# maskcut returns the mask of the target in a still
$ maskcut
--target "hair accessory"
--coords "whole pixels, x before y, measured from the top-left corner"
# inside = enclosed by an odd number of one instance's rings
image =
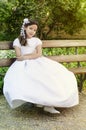
[[[23,24],[24,25],[28,23],[29,23],[31,22],[27,19],[29,18],[26,18],[22,21],[24,21]]]
[[[24,40],[25,38],[25,36],[24,25],[31,22],[27,19],[29,18],[25,18],[23,21],[23,23],[21,29],[20,35],[23,36]]]

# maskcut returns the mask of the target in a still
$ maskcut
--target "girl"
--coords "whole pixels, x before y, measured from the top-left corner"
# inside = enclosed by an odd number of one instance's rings
[[[29,102],[35,104],[39,107],[43,107],[44,111],[46,111],[50,113],[60,113],[59,111],[54,108],[57,107],[71,107],[76,105],[79,103],[79,99],[77,85],[76,79],[73,73],[71,72],[67,69],[61,64],[55,61],[49,59],[42,56],[42,42],[39,38],[35,37],[35,36],[38,26],[37,22],[31,21],[26,18],[23,23],[21,30],[20,36],[14,40],[13,45],[16,55],[16,60],[11,66],[8,70],[6,74],[4,79],[4,83],[3,92],[11,108],[15,108],[21,105],[26,102]]]

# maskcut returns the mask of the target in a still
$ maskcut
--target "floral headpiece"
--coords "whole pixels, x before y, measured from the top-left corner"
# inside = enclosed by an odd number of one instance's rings
[[[24,28],[25,24],[30,23],[31,22],[27,19],[29,18],[25,18],[23,21],[23,23],[21,29],[20,35],[24,37],[25,39],[25,35]]]

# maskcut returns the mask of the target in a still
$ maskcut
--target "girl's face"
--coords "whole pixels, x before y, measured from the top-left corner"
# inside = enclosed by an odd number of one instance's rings
[[[35,25],[31,25],[25,28],[26,32],[27,38],[29,38],[33,37],[36,33],[37,29],[37,25],[33,24]]]

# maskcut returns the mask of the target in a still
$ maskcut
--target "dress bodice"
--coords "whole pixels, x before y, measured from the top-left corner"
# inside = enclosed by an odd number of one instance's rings
[[[40,44],[42,44],[42,42],[39,38],[35,37],[31,37],[33,38],[27,39],[27,45],[25,46],[21,46],[21,45],[18,38],[15,39],[13,43],[13,46],[18,46],[21,50],[22,55],[27,54],[29,54],[35,51],[36,47]]]

